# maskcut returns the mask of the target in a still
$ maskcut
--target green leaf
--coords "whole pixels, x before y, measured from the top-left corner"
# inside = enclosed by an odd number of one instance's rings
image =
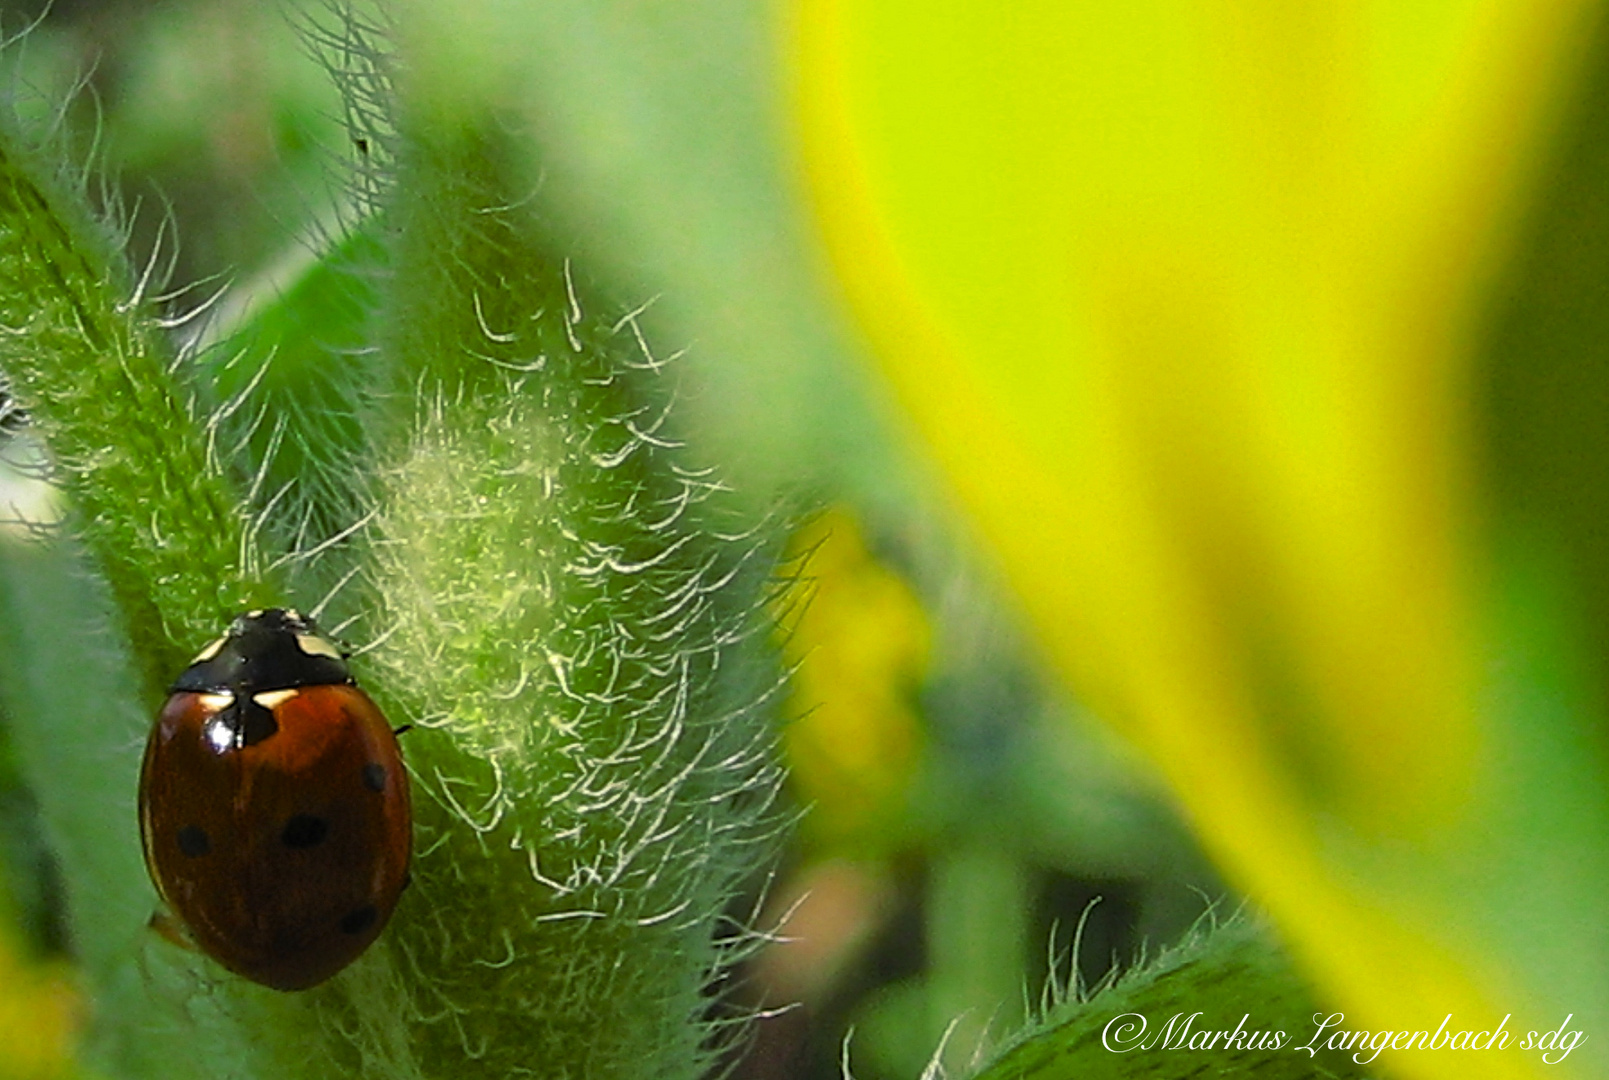
[[[1200,929],[1177,947],[1086,996],[1076,988],[1048,1010],[1046,1017],[973,1074],[973,1080],[1160,1080],[1197,1075],[1256,1076],[1265,1080],[1346,1080],[1371,1076],[1371,1071],[1352,1058],[1373,1059],[1371,1049],[1349,1052],[1324,1048],[1336,1024],[1315,1042],[1314,1035],[1329,1011],[1318,1008],[1305,981],[1299,978],[1264,926],[1249,918],[1235,918],[1221,927]]]

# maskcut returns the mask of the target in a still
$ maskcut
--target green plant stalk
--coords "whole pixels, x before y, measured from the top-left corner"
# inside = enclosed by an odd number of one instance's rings
[[[276,599],[252,533],[228,489],[219,447],[174,379],[172,354],[150,304],[154,267],[131,274],[110,231],[95,220],[81,196],[9,127],[0,127],[0,347],[0,370],[50,448],[58,481],[71,498],[76,527],[108,582],[129,637],[147,705],[155,705],[194,649],[235,613]]]
[[[1260,922],[1239,916],[1221,926],[1200,928],[1176,948],[1087,995],[1080,987],[1052,986],[1041,1018],[972,1075],[974,1080],[1165,1080],[1189,1076],[1254,1076],[1264,1080],[1361,1080],[1373,1074],[1345,1052],[1319,1049],[1315,1055],[1301,1049],[1317,1027],[1315,1016],[1324,1014],[1280,947]],[[1143,1034],[1133,1027],[1135,1015],[1146,1019]],[[1277,1046],[1271,1035],[1284,1033]],[[1235,1039],[1237,1028],[1248,1034]]]
[[[767,540],[718,535],[701,510],[714,482],[682,465],[665,421],[671,389],[628,318],[601,318],[518,194],[507,145],[494,125],[413,121],[386,217],[398,230],[381,353],[395,395],[418,392],[418,410],[399,428],[374,427],[383,458],[370,583],[379,603],[373,664],[384,703],[422,728],[406,740],[415,786],[420,851],[413,888],[393,925],[392,948],[415,978],[413,1044],[426,1075],[504,1077],[527,1067],[543,1075],[583,1077],[696,1077],[707,1071],[719,1040],[704,1021],[709,977],[744,946],[745,935],[720,921],[735,886],[769,852],[777,779],[764,707],[774,680],[744,652],[758,647],[757,585],[770,565]]]
[[[1025,976],[1022,963],[1027,954],[1027,914],[1032,906],[1026,871],[1017,852],[987,847],[975,840],[955,842],[932,860],[927,901],[928,1003],[930,1037],[936,1040],[948,1032],[945,1057],[952,1063],[966,1062],[987,1033],[1014,1030],[1024,1021],[1020,990]]]

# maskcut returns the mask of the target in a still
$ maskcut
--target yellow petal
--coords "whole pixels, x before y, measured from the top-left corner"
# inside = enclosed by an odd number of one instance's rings
[[[1503,975],[1419,871],[1462,856],[1480,808],[1477,638],[1463,387],[1480,288],[1499,257],[1583,30],[1582,3],[991,4],[978,1],[798,0],[794,27],[805,168],[834,267],[889,377],[1022,596],[1047,652],[1091,703],[1152,755],[1223,862],[1270,909],[1363,1025],[1433,1028],[1446,1011],[1489,1025],[1517,1006]],[[1404,1054],[1400,1067],[1422,1076],[1532,1076],[1533,1058],[1494,1053],[1478,1060]]]

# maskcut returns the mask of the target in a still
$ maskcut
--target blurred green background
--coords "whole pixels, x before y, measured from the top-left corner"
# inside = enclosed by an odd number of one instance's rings
[[[756,882],[745,906],[789,940],[768,946],[738,975],[718,1009],[764,1012],[735,1067],[740,1077],[836,1078],[845,1035],[860,1080],[918,1076],[954,1018],[949,1060],[966,1061],[982,1035],[1016,1029],[1050,980],[1067,981],[1077,932],[1077,977],[1088,983],[1179,937],[1212,904],[1235,905],[1197,850],[1153,777],[1106,735],[1085,722],[1042,670],[988,564],[969,543],[871,382],[799,220],[778,119],[775,31],[763,6],[702,0],[675,7],[542,4],[518,61],[536,72],[533,115],[544,181],[535,196],[586,272],[631,306],[657,297],[643,321],[658,354],[685,350],[683,424],[697,454],[719,465],[750,509],[788,500],[823,508],[795,537],[812,600],[779,611],[779,641],[798,670],[785,737],[803,817],[774,880]],[[226,286],[208,333],[219,334],[293,285],[353,216],[343,174],[353,157],[335,89],[284,9],[240,0],[7,2],[0,9],[6,35],[38,23],[8,54],[9,89],[22,111],[61,123],[109,181],[105,193],[130,212],[136,260],[163,244],[174,285],[204,283],[178,306]],[[74,955],[73,927],[62,922],[49,842],[0,722],[0,909],[13,949],[0,937],[0,964],[55,979]],[[292,389],[316,378],[320,355],[283,357],[272,377]]]

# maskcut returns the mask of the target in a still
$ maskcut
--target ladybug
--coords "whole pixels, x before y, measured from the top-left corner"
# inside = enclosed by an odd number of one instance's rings
[[[146,863],[158,891],[197,945],[230,971],[284,992],[304,989],[325,981],[357,958],[379,936],[407,882],[412,839],[409,783],[393,730],[372,700],[356,685],[340,650],[294,610],[268,609],[242,614],[179,675],[148,739],[139,790],[140,820]]]

